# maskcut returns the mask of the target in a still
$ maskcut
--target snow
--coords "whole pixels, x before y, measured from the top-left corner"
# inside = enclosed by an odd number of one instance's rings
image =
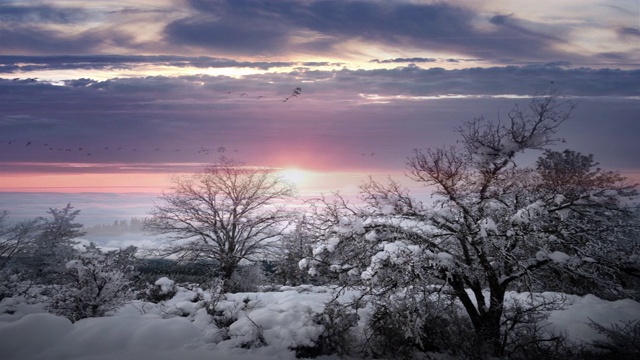
[[[364,233],[364,226],[362,220],[358,218],[354,219],[351,219],[344,217],[339,220],[339,224],[335,226],[335,231],[339,234],[346,235],[350,235],[356,233]]]
[[[580,342],[598,340],[605,340],[604,336],[599,334],[588,325],[590,320],[607,326],[621,321],[640,320],[640,303],[629,299],[620,300],[611,302],[600,299],[593,295],[587,295],[583,297],[572,295],[565,295],[569,304],[567,310],[563,311],[553,311],[547,320],[555,331],[566,333],[569,338],[576,342]]]
[[[557,263],[566,263],[571,257],[565,253],[559,251],[555,251],[549,254],[548,253],[548,258]]]
[[[220,301],[218,309],[226,315],[237,319],[229,326],[227,337],[220,336],[221,329],[217,328],[203,307],[203,302],[192,302],[184,299],[195,299],[200,289],[190,290],[180,287],[175,297],[162,304],[156,304],[134,301],[110,317],[83,319],[73,324],[65,318],[42,312],[42,307],[28,306],[13,299],[4,299],[0,304],[0,351],[3,359],[78,359],[223,359],[295,359],[293,347],[313,344],[323,330],[322,326],[313,322],[313,315],[322,312],[325,303],[332,299],[331,289],[307,286],[278,292],[226,294]],[[243,349],[245,345],[256,339],[257,332],[261,333],[267,345],[259,348]],[[167,279],[159,283],[169,284],[171,280]]]
[[[327,251],[331,252],[335,251],[335,250],[337,246],[340,242],[340,238],[336,237],[331,237],[333,238],[328,239],[326,248],[327,250]]]
[[[485,218],[479,222],[479,226],[480,230],[479,233],[479,237],[484,238],[488,237],[488,233],[498,233],[498,228],[495,222],[490,218]]]
[[[528,224],[533,220],[546,213],[545,204],[540,200],[539,200],[519,210],[512,216],[511,221],[514,225],[524,225]]]
[[[549,252],[544,250],[541,250],[536,253],[536,260],[541,261],[548,259],[556,263],[565,263],[572,259],[572,257],[564,252],[558,251]],[[590,258],[583,258],[584,261],[594,262],[594,260]]]
[[[386,204],[380,207],[380,209],[381,213],[385,215],[391,215],[395,213],[395,208],[393,204]]]
[[[283,287],[273,292],[227,294],[220,299],[216,309],[232,320],[226,332],[217,327],[198,299],[207,298],[209,294],[199,289],[188,289],[177,286],[178,292],[173,299],[157,304],[135,301],[108,317],[84,319],[74,323],[64,318],[45,313],[41,305],[30,305],[16,299],[7,298],[0,302],[0,353],[3,359],[64,360],[151,359],[169,360],[180,359],[275,359],[280,360],[295,359],[294,347],[313,344],[324,328],[314,321],[314,315],[323,311],[325,303],[333,298],[332,288],[306,285],[297,287]],[[640,303],[630,300],[606,301],[591,295],[584,296],[564,295],[550,292],[538,295],[549,299],[561,295],[566,298],[566,309],[552,311],[547,321],[550,329],[564,333],[572,340],[578,342],[602,339],[601,335],[587,325],[589,318],[606,326],[621,320],[640,320]],[[357,331],[361,331],[371,309],[366,308],[362,310]],[[506,299],[524,299],[531,294],[510,292]],[[348,291],[339,299],[345,301],[356,295],[356,291]],[[448,254],[440,253],[436,257],[447,258]],[[322,359],[339,359],[335,356]],[[180,313],[169,309],[181,309]],[[262,344],[255,343],[261,337]]]
[[[375,230],[372,230],[365,235],[365,240],[372,242],[376,241],[378,237],[377,234]]]
[[[161,278],[157,280],[154,284],[155,285],[159,287],[160,287],[160,294],[167,294],[173,291],[174,289],[174,285],[175,285],[174,281],[169,279],[166,277],[161,277]]]

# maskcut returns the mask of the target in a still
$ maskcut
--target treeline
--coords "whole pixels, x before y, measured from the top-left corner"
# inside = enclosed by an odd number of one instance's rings
[[[133,217],[129,219],[117,220],[110,224],[99,224],[92,226],[83,228],[88,235],[119,235],[125,233],[134,233],[143,232],[143,228],[144,218]]]

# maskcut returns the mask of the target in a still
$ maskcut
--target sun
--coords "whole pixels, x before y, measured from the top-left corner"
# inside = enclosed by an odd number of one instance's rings
[[[284,169],[280,171],[279,172],[280,176],[285,180],[292,183],[297,186],[298,186],[303,183],[306,177],[306,175],[305,171],[294,168],[287,168],[289,169]]]

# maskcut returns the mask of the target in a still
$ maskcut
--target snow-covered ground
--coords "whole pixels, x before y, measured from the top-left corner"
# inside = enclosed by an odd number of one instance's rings
[[[84,319],[74,323],[64,318],[46,313],[41,305],[29,305],[11,298],[3,300],[0,304],[0,356],[3,360],[56,359],[74,360],[139,359],[170,360],[181,359],[295,359],[294,347],[313,344],[322,331],[322,326],[313,321],[313,315],[323,311],[326,302],[333,298],[332,290],[326,287],[301,286],[293,288],[285,287],[273,292],[227,294],[217,305],[220,317],[230,319],[228,329],[218,329],[203,306],[210,293],[181,288],[172,299],[159,304],[135,301],[125,306],[110,317]],[[548,319],[555,330],[563,332],[576,341],[587,341],[598,339],[599,335],[586,324],[591,319],[606,325],[623,320],[640,319],[640,303],[630,300],[606,301],[591,295],[580,297],[566,294],[567,306],[565,310],[553,311]],[[360,330],[367,320],[369,308],[361,309],[359,325]],[[339,298],[345,301],[351,299],[356,293],[348,291]],[[511,293],[512,298],[521,298],[527,295]],[[543,293],[544,297],[554,297],[556,293]],[[338,359],[332,356],[319,359]]]

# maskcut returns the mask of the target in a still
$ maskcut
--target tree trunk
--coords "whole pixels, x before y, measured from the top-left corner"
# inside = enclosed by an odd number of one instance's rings
[[[500,356],[502,352],[501,343],[501,330],[500,326],[503,309],[505,290],[498,286],[497,290],[490,287],[490,302],[488,310],[484,304],[480,304],[474,305],[466,290],[464,283],[461,278],[455,279],[455,277],[451,283],[458,297],[461,301],[466,311],[472,322],[477,339],[476,339],[479,350],[491,352],[494,356]],[[478,301],[484,301],[484,299],[475,299]]]
[[[222,293],[226,293],[231,291],[231,279],[234,273],[236,268],[236,264],[222,264],[220,268],[220,277],[222,281]]]
[[[495,356],[501,356],[502,354],[501,342],[500,341],[501,337],[500,320],[502,315],[501,311],[490,310],[481,315],[481,324],[479,328],[476,328],[476,333],[478,337],[480,347],[489,351]]]
[[[496,289],[490,286],[490,300],[489,309],[485,311],[480,311],[481,319],[481,325],[478,334],[479,335],[483,345],[490,349],[494,356],[502,356],[503,350],[501,344],[501,320],[503,312],[504,298],[506,290],[498,285]]]

